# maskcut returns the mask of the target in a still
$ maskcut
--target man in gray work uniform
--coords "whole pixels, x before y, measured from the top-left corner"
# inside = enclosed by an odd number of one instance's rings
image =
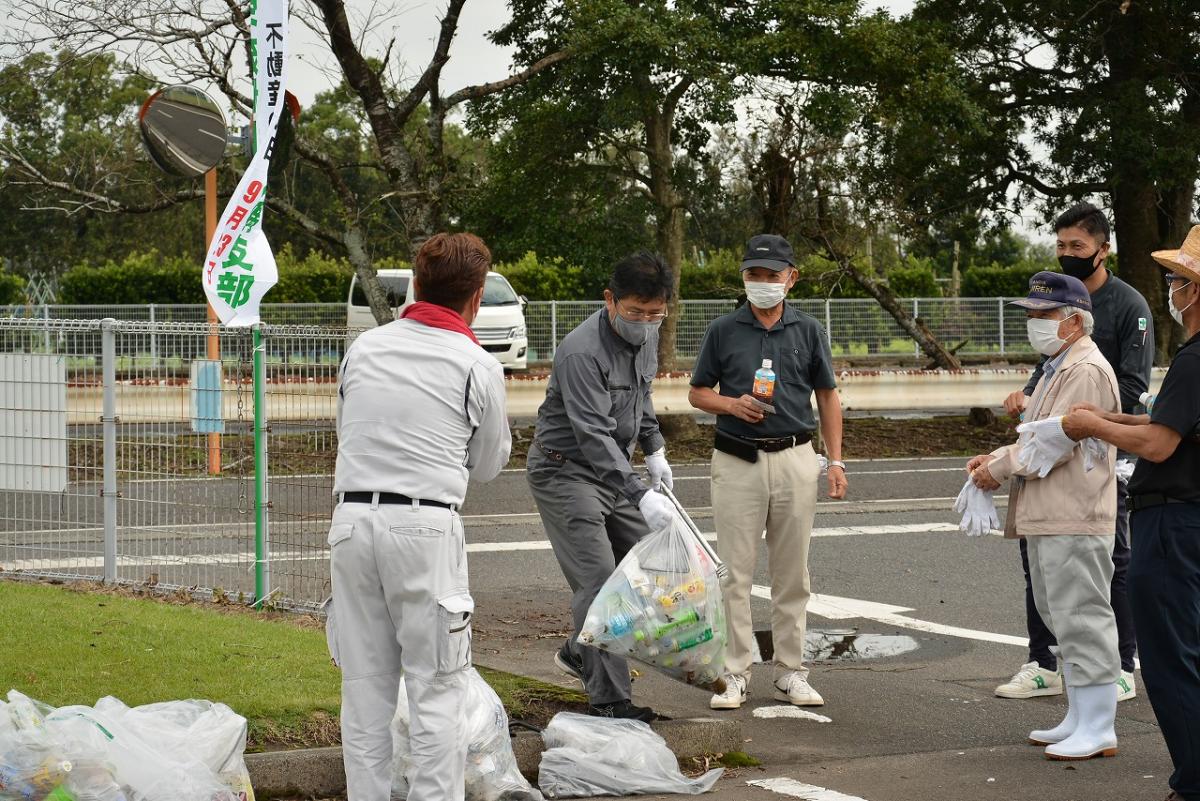
[[[650,709],[631,704],[631,680],[625,658],[576,643],[590,605],[619,562],[641,537],[668,524],[675,517],[673,503],[655,488],[673,483],[650,393],[657,366],[658,329],[666,315],[673,284],[671,272],[658,256],[643,251],[618,262],[604,295],[605,306],[568,334],[557,349],[545,402],[541,405],[527,465],[528,482],[556,557],[571,588],[574,631],[554,657],[558,668],[583,682],[593,715],[649,721],[656,717]],[[640,443],[653,488],[642,482],[631,463],[632,453]]]
[[[1063,272],[1082,281],[1090,294],[1095,325],[1091,337],[1112,368],[1118,380],[1122,413],[1132,416],[1141,410],[1140,397],[1148,388],[1154,356],[1154,334],[1151,314],[1147,301],[1136,289],[1119,279],[1103,266],[1110,250],[1110,226],[1102,211],[1090,203],[1079,203],[1055,219],[1057,257]],[[1136,697],[1134,670],[1136,646],[1134,625],[1126,579],[1131,557],[1128,514],[1126,508],[1127,486],[1132,470],[1132,456],[1118,452],[1117,510],[1113,556],[1114,569],[1110,592],[1118,630],[1121,675],[1117,680],[1119,702]],[[995,688],[998,697],[1019,699],[1062,694],[1064,686],[1055,651],[1058,643],[1035,606],[1025,538],[1020,539],[1020,550],[1026,585],[1026,620],[1029,637],[1029,659],[1009,681]],[[1021,413],[1043,373],[1042,362],[1036,368],[1027,385],[1009,395],[1004,401],[1005,410],[1014,415]]]

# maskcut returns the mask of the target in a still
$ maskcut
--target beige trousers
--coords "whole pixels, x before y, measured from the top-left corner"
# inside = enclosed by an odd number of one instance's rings
[[[1072,664],[1070,676],[1072,687],[1114,683],[1120,676],[1120,657],[1118,651],[1118,636],[1114,613],[1110,603],[1110,590],[1114,566],[1112,560],[1114,535],[1039,535],[1026,537],[1032,589],[1037,610],[1058,641],[1057,653],[1061,660]]]
[[[758,554],[758,545],[765,529],[772,598],[771,623],[776,671],[797,670],[808,673],[803,667],[807,604],[811,593],[808,559],[820,469],[811,443],[774,453],[761,452],[755,464],[715,450],[712,459],[712,502],[719,555],[730,571],[723,588],[729,631],[726,665],[727,672],[748,677],[752,663],[753,631],[750,600]]]

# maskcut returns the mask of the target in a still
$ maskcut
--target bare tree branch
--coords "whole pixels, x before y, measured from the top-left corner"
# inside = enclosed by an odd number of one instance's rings
[[[494,82],[465,87],[450,95],[445,102],[446,108],[451,108],[463,102],[481,99],[524,83],[542,71],[571,57],[569,51],[562,50],[543,58],[528,68],[507,78]]]

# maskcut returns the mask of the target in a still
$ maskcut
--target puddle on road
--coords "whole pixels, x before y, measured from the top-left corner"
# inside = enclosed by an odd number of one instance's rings
[[[889,635],[858,632],[855,628],[839,629],[811,629],[807,632],[805,648],[805,661],[849,661],[895,657],[917,650],[920,646],[915,638],[904,635]],[[755,631],[755,662],[767,662],[773,658],[773,644],[770,630]]]

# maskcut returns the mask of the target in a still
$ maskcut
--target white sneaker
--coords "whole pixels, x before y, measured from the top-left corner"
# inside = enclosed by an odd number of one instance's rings
[[[748,698],[747,682],[746,678],[740,675],[726,674],[724,678],[726,685],[726,690],[722,693],[714,694],[710,700],[710,708],[715,710],[732,709],[738,709]]]
[[[799,671],[790,671],[775,679],[774,683],[776,700],[787,701],[798,706],[824,706],[824,701],[820,694],[809,684],[806,674]]]
[[[1129,700],[1137,697],[1137,692],[1134,673],[1121,670],[1121,675],[1117,681],[1118,695],[1118,702]]]
[[[1060,673],[1043,669],[1035,661],[1024,665],[1008,682],[997,687],[994,692],[997,697],[1013,699],[1026,699],[1035,697],[1061,695],[1063,691],[1063,681]]]

